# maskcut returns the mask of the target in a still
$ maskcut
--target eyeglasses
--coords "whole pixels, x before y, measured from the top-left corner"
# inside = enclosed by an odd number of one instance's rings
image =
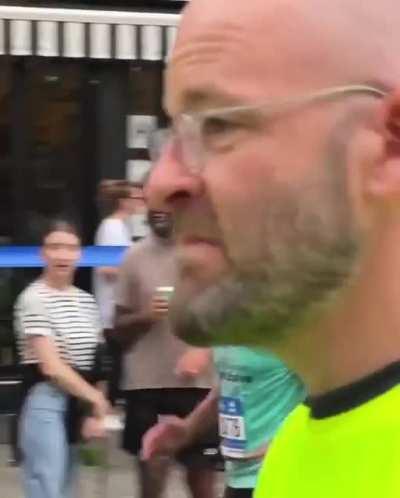
[[[259,116],[264,120],[272,120],[286,113],[296,111],[306,106],[322,102],[333,101],[340,98],[362,95],[378,98],[383,98],[388,94],[384,91],[369,85],[347,85],[328,88],[309,94],[251,105],[224,107],[197,112],[181,113],[174,121],[171,129],[158,130],[149,137],[149,151],[151,160],[155,165],[166,148],[171,148],[179,161],[186,166],[191,174],[197,175],[201,173],[207,160],[214,154],[227,150],[232,143],[235,132],[242,130],[247,126],[250,115],[258,111]]]

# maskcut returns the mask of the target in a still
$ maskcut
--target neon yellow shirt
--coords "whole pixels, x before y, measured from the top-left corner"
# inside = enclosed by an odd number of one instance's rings
[[[311,409],[304,405],[299,406],[287,419],[272,445],[260,472],[254,498],[400,498],[400,386],[398,381],[399,365],[397,363],[397,381],[384,388],[382,393],[357,406],[337,414],[318,419],[311,416]]]

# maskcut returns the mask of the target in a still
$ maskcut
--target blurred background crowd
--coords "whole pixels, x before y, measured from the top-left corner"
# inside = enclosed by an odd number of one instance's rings
[[[149,132],[165,123],[161,102],[162,73],[167,55],[174,38],[180,10],[185,2],[165,0],[149,1],[46,2],[25,0],[0,6],[0,67],[0,248],[40,245],[43,234],[50,221],[60,216],[77,223],[82,245],[131,245],[149,234],[146,209],[140,185],[149,167],[149,159],[147,139]],[[10,463],[19,459],[15,451],[16,427],[14,416],[18,410],[22,375],[15,334],[13,310],[17,295],[41,274],[41,268],[11,267],[5,259],[0,260],[0,415],[0,443],[11,444]],[[100,275],[95,275],[92,268],[78,268],[75,279],[77,286],[96,295],[101,303],[102,318],[107,326],[107,297],[115,279],[110,268],[103,268]],[[119,22],[115,23],[114,11],[119,12]],[[155,19],[148,23],[149,15]]]

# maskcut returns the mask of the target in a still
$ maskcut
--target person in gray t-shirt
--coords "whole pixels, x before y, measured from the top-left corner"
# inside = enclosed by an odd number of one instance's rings
[[[167,319],[168,309],[168,298],[156,290],[161,287],[173,286],[175,279],[175,248],[171,239],[171,220],[168,214],[154,211],[149,213],[149,223],[152,233],[129,249],[120,270],[116,293],[115,333],[124,349],[122,364],[122,390],[125,394],[127,410],[123,446],[129,453],[140,456],[142,435],[162,417],[168,415],[186,416],[208,394],[213,378],[208,351],[189,347],[172,333]],[[176,457],[186,468],[187,482],[193,498],[214,498],[214,467],[219,460],[217,431],[216,427],[195,446],[187,449]],[[166,459],[145,462],[139,461],[141,492],[142,498],[157,498],[161,495],[167,470]]]

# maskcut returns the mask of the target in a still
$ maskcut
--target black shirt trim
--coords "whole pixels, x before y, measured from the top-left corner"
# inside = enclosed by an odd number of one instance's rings
[[[358,381],[319,396],[308,397],[305,404],[311,408],[311,416],[316,419],[321,419],[341,414],[358,407],[380,395],[388,391],[395,386],[400,383],[400,361],[397,361],[374,373]]]

